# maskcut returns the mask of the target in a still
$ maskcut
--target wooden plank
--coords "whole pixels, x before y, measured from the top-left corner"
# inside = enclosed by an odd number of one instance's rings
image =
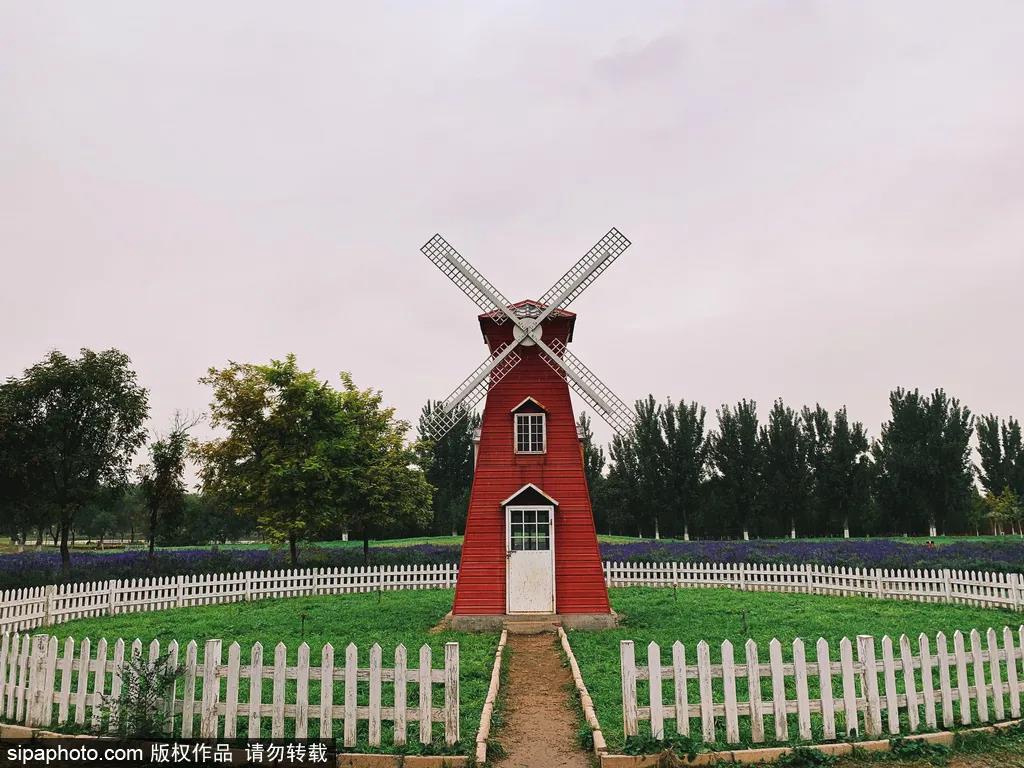
[[[882,655],[887,721],[889,733],[894,735],[899,733],[900,727],[899,719],[898,696],[896,682],[894,652],[892,639],[886,634],[882,639]]]
[[[652,641],[647,647],[649,701],[651,732],[653,738],[657,740],[664,740],[664,721],[662,691],[662,672],[660,646]]]
[[[793,655],[794,675],[797,700],[798,730],[801,739],[808,741],[812,738],[807,664],[806,663],[806,652],[804,643],[802,639],[796,638],[793,643]]]
[[[4,717],[6,713],[7,665],[10,652],[10,646],[12,638],[12,634],[8,632],[0,632],[0,718]],[[4,616],[4,611],[0,605],[0,617]],[[0,594],[0,598],[6,598],[7,592]],[[0,599],[0,603],[4,601]]]
[[[308,737],[309,700],[310,654],[309,645],[303,641],[297,651],[295,717],[295,738],[304,739]]]
[[[57,720],[59,725],[64,725],[68,722],[70,701],[75,642],[73,637],[68,636],[64,642],[64,649],[60,664],[60,673],[61,677],[58,704],[58,713]],[[2,678],[3,670],[3,665],[0,661],[0,678]]]
[[[375,643],[370,647],[369,666],[369,704],[368,741],[371,746],[379,746],[381,737],[381,709],[382,687],[381,671],[382,665],[382,650],[379,644]]]
[[[1005,717],[1005,703],[1004,699],[1006,692],[1002,680],[1000,653],[996,632],[991,627],[987,631],[987,648],[989,655],[989,666],[992,689],[992,696],[995,721],[1002,721]]]
[[[430,646],[425,644],[420,648],[419,659],[419,730],[420,742],[424,744],[431,744],[433,727],[432,712],[432,654]]]
[[[328,643],[323,646],[321,658],[320,697],[320,709],[319,713],[320,729],[319,735],[321,739],[331,739],[333,732],[333,722],[334,650],[332,645]]]
[[[709,646],[706,641],[700,641],[697,646],[697,664],[702,730],[702,737],[705,742],[710,743],[716,741],[714,715],[714,707],[712,681],[712,675]]]
[[[445,646],[445,678],[444,687],[445,703],[444,707],[445,721],[445,742],[450,746],[459,741],[460,733],[460,703],[459,644],[455,642],[447,642]]]
[[[263,648],[261,642],[255,642],[250,653],[250,675],[247,734],[250,739],[259,739],[261,735],[261,717],[260,706],[262,699],[263,653]]]
[[[344,697],[344,707],[343,740],[346,747],[355,746],[357,734],[356,708],[357,702],[357,677],[358,655],[357,647],[351,643],[346,648],[345,670],[344,677],[345,684]]]
[[[220,681],[216,673],[216,667],[222,663],[222,642],[218,639],[207,639],[204,647],[200,719],[200,738],[209,739],[215,739],[218,734],[218,714],[217,705],[219,701],[219,691]]]
[[[120,697],[122,685],[122,678],[124,666],[125,644],[123,638],[118,638],[114,644],[113,661],[113,668],[111,678],[110,699],[116,705]],[[115,705],[109,715],[111,728],[116,730],[118,714]]]
[[[228,661],[226,683],[224,725],[224,736],[226,740],[236,738],[237,734],[238,703],[239,697],[240,669],[240,645],[236,642],[232,642],[228,650]]]
[[[407,742],[407,718],[406,714],[407,702],[407,650],[404,644],[399,644],[395,650],[394,673],[394,728],[393,741],[396,746],[404,746]]]
[[[24,722],[26,713],[29,667],[29,661],[31,653],[31,638],[27,632],[22,634],[20,651],[18,656],[17,673],[17,679],[15,691],[15,701],[14,718],[15,722]]]
[[[984,723],[989,721],[988,697],[988,687],[986,680],[981,639],[980,634],[977,629],[972,629],[970,633],[972,662],[975,684],[974,688],[977,712],[979,721]]]
[[[623,639],[620,643],[620,676],[621,680],[624,732],[626,737],[637,736],[639,731],[638,725],[635,650],[633,641]]]
[[[165,712],[167,735],[172,735],[174,731],[174,713],[176,709],[177,683],[176,678],[171,684],[169,688],[167,700],[167,708]],[[176,673],[178,669],[179,645],[177,641],[173,639],[168,646],[168,652],[166,664],[166,669]]]
[[[917,684],[914,669],[914,659],[910,641],[906,634],[901,634],[900,639],[900,657],[904,683],[908,724],[911,732],[916,732],[920,726],[919,703]]]
[[[77,673],[76,690],[74,703],[75,707],[75,724],[82,727],[85,723],[86,706],[91,654],[91,642],[89,638],[84,638],[79,648],[79,655],[77,667]]]
[[[676,717],[676,732],[687,737],[690,732],[685,648],[681,642],[677,641],[672,645],[673,668],[674,698]]]
[[[106,638],[101,638],[97,645],[96,657],[93,664],[94,681],[91,705],[91,726],[94,731],[98,731],[101,723],[106,676],[106,665],[108,653],[108,644]]]
[[[921,670],[921,682],[922,694],[924,702],[925,720],[926,727],[932,730],[937,729],[937,715],[933,672],[934,660],[931,653],[929,639],[926,634],[921,633],[918,638],[918,642]]]
[[[722,672],[726,734],[726,742],[730,744],[738,743],[740,738],[739,729],[734,652],[733,644],[726,639],[721,646],[722,662]]]
[[[1017,651],[1014,646],[1014,639],[1012,630],[1008,626],[1003,629],[1003,646],[1006,659],[1007,679],[1011,718],[1017,719],[1021,716],[1021,694],[1017,663]]]
[[[816,644],[816,651],[817,673],[819,684],[824,739],[829,742],[836,738],[836,724],[830,655],[828,643],[824,638],[819,638]]]
[[[752,639],[748,639],[745,644],[745,654],[747,677],[748,699],[748,705],[751,724],[751,738],[754,743],[763,743],[765,739],[764,728],[764,710],[761,693],[761,686],[760,667],[757,643]]]
[[[866,635],[859,635],[857,639],[858,643],[858,660],[862,668],[861,677],[861,690],[866,706],[864,731],[868,736],[875,737],[880,736],[882,732],[881,713],[881,703],[879,693],[874,638]]]
[[[773,639],[769,644],[769,661],[772,680],[772,688],[773,694],[772,703],[774,726],[777,741],[787,741],[789,737],[789,731],[788,727],[785,678],[782,655],[781,644],[777,639]]]
[[[182,704],[182,711],[181,734],[182,738],[192,738],[194,726],[194,713],[197,677],[197,643],[193,640],[186,645],[184,673],[185,677]]]
[[[971,705],[970,704],[971,698],[967,668],[967,657],[964,644],[964,638],[962,632],[958,630],[954,633],[954,653],[961,720],[961,725],[969,725],[972,721]]]
[[[285,692],[287,668],[287,648],[283,642],[279,642],[275,647],[272,687],[271,732],[271,738],[284,738],[285,705]]]
[[[936,653],[939,675],[940,696],[942,711],[942,722],[944,728],[952,728],[955,722],[955,715],[952,696],[951,670],[951,662],[946,635],[942,631],[936,634]]]

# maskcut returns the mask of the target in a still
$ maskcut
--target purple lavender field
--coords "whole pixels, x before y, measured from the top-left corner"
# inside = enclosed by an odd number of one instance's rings
[[[885,539],[851,540],[672,541],[642,541],[600,544],[603,559],[613,561],[656,561],[794,563],[890,568],[946,568],[1005,572],[1024,571],[1024,540],[1009,537],[1004,541],[967,540],[930,548],[922,544]],[[59,555],[51,552],[0,555],[0,589],[73,581],[87,581],[173,575],[288,568],[286,552],[267,549],[186,549],[159,551],[152,561],[144,551],[73,554],[72,570],[66,577],[61,574]],[[371,565],[458,563],[461,548],[457,545],[418,544],[401,546],[374,545],[369,552]],[[358,547],[323,547],[311,544],[301,548],[299,567],[362,566],[362,550]]]

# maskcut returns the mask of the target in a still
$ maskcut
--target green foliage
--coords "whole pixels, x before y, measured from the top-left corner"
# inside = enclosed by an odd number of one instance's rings
[[[13,493],[8,504],[23,526],[28,520],[38,524],[55,523],[59,532],[62,561],[66,570],[70,564],[69,537],[78,512],[108,489],[126,485],[133,455],[145,442],[144,422],[148,416],[148,392],[139,386],[128,356],[115,349],[98,352],[83,348],[76,359],[54,350],[18,378],[10,378],[0,386],[0,469],[0,482]]]
[[[808,514],[811,506],[812,476],[808,459],[809,445],[801,417],[791,408],[785,406],[781,400],[777,400],[770,411],[767,425],[761,428],[759,436],[764,487],[761,493],[760,523],[759,531],[771,535],[784,535],[799,528],[804,532],[809,526]]]
[[[165,736],[170,717],[166,704],[175,685],[181,676],[180,672],[170,665],[170,660],[166,655],[151,662],[141,655],[133,655],[126,659],[122,673],[122,686],[118,698],[104,697],[111,710],[109,734],[125,738],[157,738]]]
[[[743,399],[734,409],[725,404],[717,412],[719,428],[709,436],[709,456],[716,473],[717,496],[720,501],[720,531],[732,535],[753,530],[755,511],[760,507],[762,492],[763,463],[758,436],[758,421],[756,402]]]
[[[798,746],[788,753],[780,757],[775,761],[775,765],[785,768],[823,768],[834,765],[837,757],[813,748]]]
[[[474,471],[474,457],[473,434],[479,428],[481,419],[475,412],[469,412],[461,405],[457,406],[455,415],[459,420],[454,427],[439,440],[430,439],[432,425],[443,404],[439,401],[430,401],[423,406],[418,425],[418,462],[433,490],[432,501],[433,515],[431,533],[456,535],[463,533]]]
[[[951,751],[947,746],[916,739],[897,738],[890,740],[890,754],[897,759],[923,760],[933,764],[944,765]]]
[[[1020,423],[1012,417],[1007,421],[1001,422],[994,414],[978,418],[976,423],[978,438],[978,451],[981,462],[978,474],[982,485],[989,494],[997,494],[1008,488],[1019,497],[1024,496],[1024,444]]]
[[[172,430],[166,437],[156,440],[150,444],[150,464],[140,466],[137,471],[139,478],[139,491],[147,511],[149,550],[151,557],[154,551],[158,530],[171,526],[183,514],[186,491],[184,480],[185,462],[188,445],[188,431],[196,422],[187,422],[177,413]]]
[[[288,543],[292,561],[297,562],[297,541],[346,527],[365,539],[403,519],[423,523],[430,517],[430,487],[417,465],[415,450],[403,441],[409,425],[395,419],[393,409],[383,407],[380,392],[357,389],[348,374],[341,374],[342,387],[339,391],[318,379],[315,371],[300,371],[293,354],[284,360],[262,365],[232,363],[222,370],[213,369],[200,381],[213,387],[212,426],[225,428],[227,436],[194,445],[205,490],[255,520],[268,539]]]
[[[940,532],[963,526],[968,515],[973,479],[970,458],[970,440],[973,430],[973,417],[968,409],[939,389],[930,396],[923,396],[916,390],[897,389],[890,394],[891,420],[882,425],[882,436],[872,449],[876,470],[876,494],[881,513],[898,530],[917,531],[933,524]]]

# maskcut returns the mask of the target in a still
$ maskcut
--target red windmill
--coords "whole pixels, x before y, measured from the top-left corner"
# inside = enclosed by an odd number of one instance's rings
[[[442,412],[434,424],[433,437],[438,440],[486,395],[481,428],[475,440],[475,469],[453,612],[455,625],[474,627],[512,615],[561,615],[567,624],[604,624],[612,620],[579,442],[569,391],[570,387],[617,431],[627,431],[633,423],[633,412],[569,351],[576,315],[566,309],[631,243],[614,227],[537,301],[510,302],[438,234],[420,250],[483,310],[478,321],[491,355],[443,402]]]

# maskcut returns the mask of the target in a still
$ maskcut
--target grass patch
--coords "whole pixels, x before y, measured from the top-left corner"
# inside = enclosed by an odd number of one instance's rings
[[[742,644],[750,637],[758,643],[761,662],[767,664],[769,640],[777,637],[782,643],[785,660],[791,659],[792,640],[799,637],[807,643],[809,662],[814,660],[813,644],[820,636],[829,641],[832,660],[838,660],[838,643],[844,636],[854,640],[858,634],[899,636],[904,633],[916,638],[921,631],[932,637],[941,629],[952,639],[952,631],[1020,625],[1020,614],[999,610],[909,602],[792,594],[750,593],[719,589],[695,590],[635,587],[610,590],[613,606],[623,619],[621,627],[603,632],[570,632],[570,641],[611,750],[625,750],[620,683],[619,640],[630,639],[636,643],[637,664],[646,664],[646,645],[653,640],[662,647],[662,664],[671,664],[671,644],[679,639],[686,647],[688,664],[695,664],[697,642],[705,639],[712,647],[712,663],[718,663],[721,643],[728,638],[735,644],[737,663],[743,663]],[[749,719],[740,717],[742,739],[749,743]],[[647,702],[647,683],[638,683],[640,706]],[[746,701],[746,683],[744,678],[736,683],[740,701]],[[666,680],[662,699],[667,703],[673,699],[671,683]],[[690,681],[689,702],[700,700],[695,681]],[[770,679],[764,678],[762,696],[771,699]],[[817,679],[811,676],[810,697],[817,698]],[[641,737],[649,739],[649,724],[641,722]],[[773,732],[770,717],[766,718],[766,737],[771,739]],[[675,721],[666,721],[666,732],[675,733]],[[715,686],[716,700],[722,701],[720,680]],[[691,719],[691,732],[699,732],[699,721]],[[833,678],[837,696],[841,690],[838,675]],[[797,734],[795,719],[790,721],[790,734]],[[719,720],[718,733],[721,738],[725,728]],[[815,722],[815,733],[820,733],[820,722]],[[707,745],[725,750],[725,744]],[[790,689],[787,699],[796,694]]]
[[[498,635],[430,631],[450,609],[453,597],[452,590],[412,590],[404,591],[268,600],[85,619],[54,627],[57,637],[92,638],[107,637],[109,642],[121,636],[127,643],[138,637],[146,644],[157,638],[163,650],[172,639],[182,645],[180,659],[184,660],[184,645],[195,638],[201,657],[203,640],[220,637],[224,642],[224,662],[230,642],[241,644],[241,664],[248,664],[252,644],[262,642],[265,665],[273,665],[274,647],[281,641],[287,646],[289,664],[295,664],[300,643],[309,643],[311,666],[319,666],[322,646],[329,642],[335,647],[335,667],[344,665],[344,649],[349,642],[358,645],[360,668],[367,668],[371,644],[380,643],[386,669],[393,666],[395,646],[406,644],[410,668],[418,666],[418,648],[426,642],[433,648],[433,667],[442,668],[445,642],[459,641],[461,680],[460,730],[461,744],[453,750],[443,749],[443,724],[434,722],[435,750],[467,754],[472,751],[490,676]],[[366,742],[366,722],[360,721],[358,751],[393,752],[391,727],[386,722],[382,730],[382,748],[370,750]],[[402,751],[412,753],[429,751],[418,745],[418,724],[409,723],[409,745]],[[311,716],[318,705],[320,693],[318,682],[310,681]],[[408,684],[408,704],[412,709],[418,701],[418,686]],[[369,683],[359,683],[359,706],[367,704]],[[393,704],[392,687],[385,683],[382,703],[386,707]],[[343,682],[335,681],[334,703],[343,704]],[[435,707],[443,704],[443,686],[434,684]],[[263,702],[270,702],[271,684],[264,675]],[[241,681],[240,701],[248,701],[248,680]],[[294,702],[294,681],[289,681],[285,701]],[[239,732],[244,734],[248,724],[245,717],[239,719]],[[335,733],[340,745],[341,721],[335,721]],[[286,736],[293,733],[293,720],[286,720]],[[319,724],[311,719],[311,733],[318,733]],[[269,717],[264,717],[262,725],[269,735]]]

